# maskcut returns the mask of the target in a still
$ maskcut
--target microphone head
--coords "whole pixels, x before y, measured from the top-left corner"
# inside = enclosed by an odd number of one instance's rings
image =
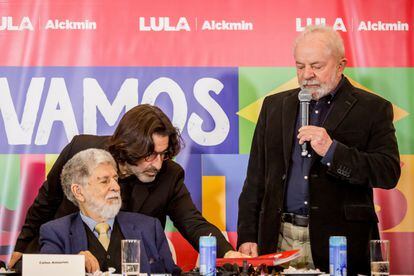
[[[311,92],[307,89],[303,89],[299,92],[298,97],[299,101],[302,102],[310,102],[312,98]]]

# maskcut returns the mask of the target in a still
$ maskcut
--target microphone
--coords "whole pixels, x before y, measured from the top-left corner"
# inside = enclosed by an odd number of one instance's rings
[[[302,89],[298,94],[298,98],[300,102],[300,111],[301,127],[309,125],[309,104],[312,98],[311,92],[310,91],[306,89]],[[301,156],[305,157],[306,156],[308,155],[308,142],[304,142],[301,146]]]

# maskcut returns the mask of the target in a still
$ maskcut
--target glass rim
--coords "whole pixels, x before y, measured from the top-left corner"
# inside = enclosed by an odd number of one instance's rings
[[[370,240],[370,243],[390,243],[390,240],[385,240],[382,239],[378,240]]]
[[[121,242],[140,242],[140,240],[138,239],[122,239]]]

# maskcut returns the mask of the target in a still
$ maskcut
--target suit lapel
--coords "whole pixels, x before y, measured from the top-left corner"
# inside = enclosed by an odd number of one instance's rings
[[[149,189],[148,185],[142,184],[135,176],[131,176],[126,179],[120,180],[121,190],[123,202],[123,210],[127,210],[131,212],[140,212],[143,205],[149,194]]]
[[[87,237],[86,232],[82,220],[79,213],[75,216],[75,217],[70,226],[70,242],[71,248],[73,253],[78,253],[81,251],[89,250],[88,249]]]
[[[288,169],[289,165],[289,161],[291,157],[292,148],[293,144],[293,138],[295,134],[294,132],[298,110],[298,105],[299,101],[297,96],[299,92],[296,92],[283,99],[282,114],[282,122],[283,142],[283,146],[285,166],[286,170]],[[274,131],[279,131],[278,129]]]
[[[338,91],[331,110],[327,117],[326,121],[323,124],[323,126],[331,137],[338,126],[343,120],[357,101],[357,100],[352,94],[353,87],[346,78],[344,83]]]
[[[141,231],[136,226],[140,223],[137,221],[130,221],[124,212],[119,212],[116,218],[120,227],[121,231],[125,238],[126,239],[137,239],[141,240],[142,238]]]
[[[337,92],[335,97],[334,103],[325,121],[322,125],[323,129],[324,127],[331,138],[333,133],[334,133],[338,126],[343,120],[350,111],[353,106],[357,100],[350,91],[352,91],[353,87],[346,78],[344,82]],[[313,153],[311,164],[313,165],[316,161],[323,159],[318,155]]]
[[[140,184],[142,185],[134,185],[133,189],[132,198],[132,207],[133,205],[132,211],[135,212],[140,212],[143,204],[144,204],[145,201],[149,194],[149,190],[147,186],[144,184],[145,185]]]
[[[146,245],[142,236],[141,230],[139,226],[140,221],[131,221],[127,214],[123,212],[119,212],[116,218],[118,222],[121,231],[124,236],[125,239],[133,239],[140,240],[140,251],[141,271],[145,271],[149,272],[150,270],[150,266],[148,262],[148,258],[146,250],[147,250]]]

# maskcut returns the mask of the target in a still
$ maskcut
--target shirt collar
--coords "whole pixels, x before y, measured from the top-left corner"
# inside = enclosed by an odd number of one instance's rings
[[[98,223],[91,218],[85,215],[80,211],[80,215],[82,220],[89,228],[93,233],[95,231],[95,227]],[[106,223],[108,223],[110,227],[110,230],[114,229],[113,228],[114,220],[116,219],[112,218],[106,221]]]

